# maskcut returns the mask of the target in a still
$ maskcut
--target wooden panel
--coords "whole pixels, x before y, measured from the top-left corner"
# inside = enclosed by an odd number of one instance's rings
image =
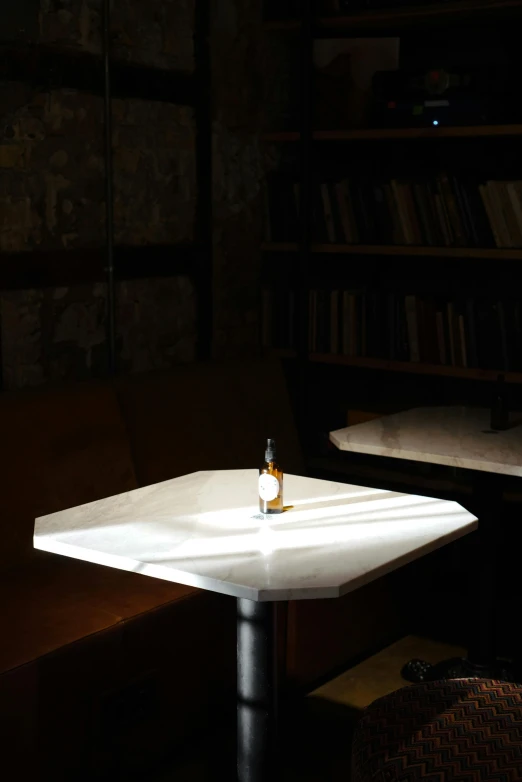
[[[357,656],[368,653],[375,647],[383,644],[391,637],[401,635],[404,630],[400,596],[399,578],[393,574],[338,599],[311,601],[294,601],[289,604],[288,659],[287,673],[291,683],[299,688],[306,687],[331,674]]]
[[[333,141],[369,141],[411,139],[430,139],[480,137],[518,136],[522,134],[522,125],[518,124],[436,127],[377,128],[346,130],[320,130],[312,132],[314,140]],[[300,140],[300,131],[277,131],[264,134],[264,140],[270,142],[295,142]]]
[[[31,562],[4,572],[0,576],[0,591],[2,642],[0,646],[0,671],[5,672],[35,660],[60,648],[118,624],[119,617],[93,605],[85,598],[74,594],[74,588],[68,579],[62,577],[63,569],[59,566],[51,568],[46,561]]]
[[[0,430],[2,434],[2,447],[0,451],[0,474],[2,478],[2,491],[0,497],[0,515],[2,519],[2,546],[0,552],[0,565],[11,564],[31,553],[35,517],[129,490],[137,486],[127,437],[113,387],[99,383],[87,383],[59,389],[48,389],[0,396]]]
[[[42,552],[36,552],[31,560],[0,573],[0,599],[3,642],[0,648],[0,673],[36,659],[116,624],[168,604],[172,605],[201,593],[195,589],[174,583]]]
[[[103,750],[104,738],[101,734],[99,715],[96,707],[100,693],[110,686],[118,688],[125,683],[122,668],[122,629],[121,625],[63,648],[39,661],[39,736],[40,750],[39,775],[34,779],[56,782],[86,782],[90,780],[107,778],[108,759]]]
[[[168,372],[118,379],[119,395],[132,444],[139,484],[146,485],[200,470],[247,468],[259,467],[262,460],[267,436],[278,439],[281,464],[286,472],[302,472],[303,464],[284,377],[280,363],[274,360],[213,362],[182,366]]]
[[[227,700],[235,706],[236,653],[236,601],[225,596],[201,592],[198,598],[179,602],[173,609],[169,606],[148,614],[124,627],[122,664],[129,681],[141,671],[150,672],[146,678],[154,705],[141,723],[134,724],[107,725],[121,761],[122,770],[128,773],[139,771],[150,773],[150,759],[181,746],[191,735],[206,732],[209,718],[214,729],[216,724],[216,712],[221,725],[224,718],[223,704]]]

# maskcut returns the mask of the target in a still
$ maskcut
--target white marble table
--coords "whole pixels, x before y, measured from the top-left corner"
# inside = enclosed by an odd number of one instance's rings
[[[474,530],[478,524],[474,516],[454,502],[287,475],[284,484],[286,511],[279,516],[263,517],[258,512],[257,470],[200,472],[39,518],[35,524],[34,546],[39,549],[226,594],[238,598],[238,780],[252,782],[271,778],[267,763],[272,708],[274,601],[338,597]]]
[[[436,464],[498,474],[522,476],[522,421],[516,422],[506,431],[491,431],[490,426],[490,410],[483,408],[451,406],[418,408],[387,416],[365,423],[331,432],[330,440],[340,450]]]
[[[477,617],[471,623],[475,637],[461,669],[452,662],[448,669],[454,673],[459,670],[478,675],[498,676],[499,669],[495,651],[495,615],[496,551],[498,544],[499,515],[502,507],[502,476],[522,476],[522,420],[519,414],[511,417],[510,427],[504,431],[490,430],[490,409],[459,406],[418,408],[387,416],[365,423],[331,432],[330,441],[343,451],[442,465],[471,471],[473,492],[472,502],[480,518],[480,531],[470,571],[470,578],[475,584]],[[438,677],[444,669],[433,671],[433,677]],[[506,669],[501,668],[502,674],[507,676]]]

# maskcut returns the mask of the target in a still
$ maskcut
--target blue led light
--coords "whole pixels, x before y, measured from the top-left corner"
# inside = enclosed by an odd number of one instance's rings
[[[439,122],[437,120],[433,120],[433,124],[434,126],[438,126],[439,124]]]

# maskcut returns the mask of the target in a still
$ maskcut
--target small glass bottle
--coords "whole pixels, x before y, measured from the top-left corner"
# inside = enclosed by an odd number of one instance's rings
[[[259,505],[260,511],[264,514],[275,514],[283,512],[283,472],[277,463],[276,442],[272,439],[268,439],[265,454],[265,461],[259,472]]]

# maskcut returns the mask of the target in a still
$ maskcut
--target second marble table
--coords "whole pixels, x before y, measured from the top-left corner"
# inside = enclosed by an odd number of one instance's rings
[[[285,481],[286,512],[270,518],[258,514],[257,470],[200,472],[36,519],[34,546],[46,551],[217,592],[237,598],[238,745],[237,770],[238,782],[266,782],[276,777],[270,765],[276,695],[274,603],[280,601],[339,597],[476,529],[477,518],[454,502],[287,475]]]
[[[478,544],[470,575],[476,586],[476,598],[477,616],[474,622],[474,637],[464,669],[478,675],[498,675],[499,669],[496,661],[494,632],[495,616],[495,553],[497,545],[496,527],[502,503],[502,476],[522,476],[522,425],[514,420],[506,431],[492,430],[490,424],[490,409],[460,406],[418,408],[380,418],[373,421],[331,432],[330,441],[343,451],[442,465],[470,471],[473,489],[473,511],[479,514],[481,523]]]

